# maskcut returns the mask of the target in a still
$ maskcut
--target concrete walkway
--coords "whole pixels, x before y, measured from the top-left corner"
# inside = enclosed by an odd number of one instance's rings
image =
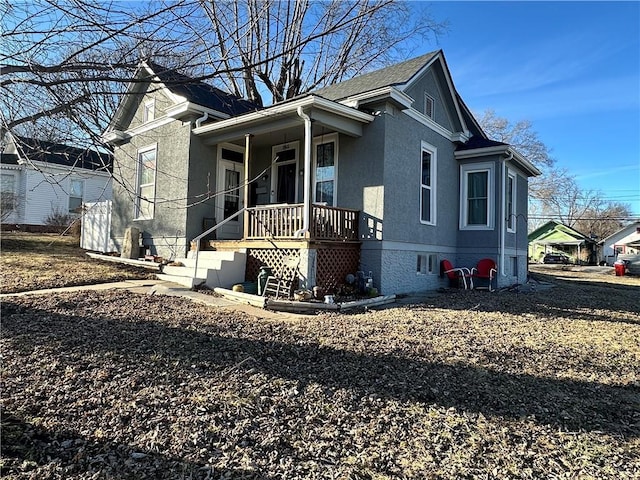
[[[239,303],[222,297],[191,290],[185,286],[162,280],[146,279],[144,280],[131,280],[91,285],[86,285],[27,291],[18,293],[0,294],[0,300],[13,297],[18,297],[30,295],[44,295],[71,292],[112,290],[110,289],[125,290],[140,294],[161,295],[183,297],[195,302],[219,308],[241,311],[250,315],[261,318],[283,319],[287,318],[296,319],[301,319],[309,316],[285,312],[277,312]]]

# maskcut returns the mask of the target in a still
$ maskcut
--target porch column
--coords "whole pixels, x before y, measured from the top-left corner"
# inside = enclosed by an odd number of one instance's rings
[[[308,115],[304,113],[302,107],[299,106],[297,110],[298,116],[303,119],[304,123],[304,200],[303,223],[303,227],[301,231],[296,232],[296,238],[299,234],[303,234],[305,238],[309,238],[310,234],[311,202],[311,162],[312,130],[311,119]]]
[[[251,141],[252,134],[246,134],[245,137],[244,168],[243,191],[243,205],[245,209],[249,206],[249,193],[250,189],[249,182],[249,165]],[[246,239],[249,235],[249,214],[247,210],[243,211],[243,238]]]

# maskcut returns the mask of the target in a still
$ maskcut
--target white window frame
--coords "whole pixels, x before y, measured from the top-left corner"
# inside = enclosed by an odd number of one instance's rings
[[[437,148],[423,140],[421,143],[420,158],[420,181],[419,214],[420,223],[426,225],[436,225],[437,213]],[[431,157],[430,176],[431,185],[426,185],[422,183],[422,157],[424,152],[429,153]],[[429,220],[423,220],[422,201],[423,190],[429,190],[430,200],[430,211]]]
[[[416,275],[434,275],[439,274],[438,254],[434,253],[418,253],[417,258]]]
[[[80,208],[84,201],[85,181],[82,179],[75,179],[70,179],[69,189],[68,208],[69,213],[78,213],[76,210],[77,207],[73,209],[71,207],[71,199],[73,198],[77,199],[78,197],[80,200]],[[73,186],[74,182],[80,183],[81,187],[80,197],[73,195]]]
[[[11,179],[11,190],[2,188],[1,193],[7,192],[12,194],[11,203],[12,201],[11,208],[12,213],[8,215],[12,215],[16,212],[18,202],[17,201],[17,183],[16,179],[17,175],[10,173],[2,173],[0,177],[0,188],[4,182],[1,182],[2,177],[3,178]]]
[[[158,165],[158,159],[157,144],[156,144],[138,149],[136,159],[136,189],[134,209],[134,220],[146,220],[153,219],[155,214],[156,184]],[[155,165],[153,179],[153,183],[141,184],[142,166],[141,156],[144,154],[149,152],[154,150],[155,158]],[[141,202],[142,198],[140,193],[142,187],[153,186],[153,195],[151,199],[147,198],[146,200],[151,204],[149,216],[142,216]]]
[[[319,203],[316,198],[317,182],[316,174],[317,166],[317,146],[321,144],[334,143],[334,160],[333,193],[333,204],[328,206],[337,206],[338,178],[338,159],[339,155],[338,133],[332,133],[313,138],[312,147],[313,162],[312,169],[312,187],[313,203]]]
[[[507,180],[507,190],[505,193],[507,196],[505,200],[506,213],[507,217],[506,219],[507,231],[510,233],[516,233],[517,225],[517,211],[516,207],[517,181],[517,176],[513,171],[508,171]],[[511,209],[509,209],[509,198],[508,194],[511,193]],[[509,180],[513,181],[511,184],[512,186],[510,193],[509,191]]]
[[[466,164],[460,166],[460,211],[459,226],[460,230],[493,230],[495,223],[495,164],[490,162]],[[487,224],[468,224],[468,178],[469,174],[487,172]]]
[[[424,95],[424,106],[423,111],[424,115],[431,119],[434,119],[435,115],[435,101],[434,97],[425,92]]]
[[[299,161],[300,150],[298,141],[277,145],[272,147],[272,157],[273,161],[271,169],[271,202],[273,203],[277,202],[277,174],[279,166],[295,163],[296,172],[300,172]],[[294,160],[288,160],[280,162],[276,162],[276,156],[280,151],[295,150],[295,156]],[[299,199],[299,175],[296,175],[295,186],[295,199]]]
[[[155,120],[155,99],[151,99],[144,102],[143,107],[142,123],[147,123]]]

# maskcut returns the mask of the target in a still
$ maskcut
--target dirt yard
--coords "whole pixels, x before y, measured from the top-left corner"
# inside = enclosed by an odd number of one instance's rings
[[[570,271],[558,266],[534,268],[533,277],[542,283],[530,293],[449,291],[388,308],[344,314],[274,318],[193,304],[183,299],[112,291],[2,299],[2,477],[21,479],[155,478],[356,479],[536,479],[545,478],[640,479],[640,281],[631,277],[617,277],[603,270]]]
[[[132,279],[150,278],[152,274],[148,270],[90,259],[78,246],[79,240],[72,236],[62,236],[55,234],[38,234],[1,232],[1,253],[0,258],[1,274],[0,293],[13,293],[33,290],[102,283]]]

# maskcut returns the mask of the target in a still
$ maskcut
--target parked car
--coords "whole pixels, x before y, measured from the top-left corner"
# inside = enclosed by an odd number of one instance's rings
[[[544,256],[543,261],[544,264],[570,264],[570,259],[566,254],[562,253],[549,253]]]

